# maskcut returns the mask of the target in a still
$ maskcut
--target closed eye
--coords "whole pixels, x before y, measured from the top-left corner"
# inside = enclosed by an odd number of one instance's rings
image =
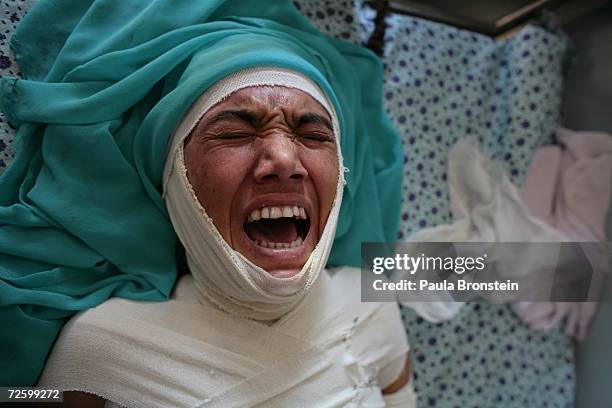
[[[243,139],[252,137],[252,134],[248,133],[240,132],[227,132],[223,133],[219,133],[216,138],[223,139]]]
[[[299,132],[301,133],[297,133],[297,137],[304,139],[315,141],[324,142],[329,142],[333,141],[333,136],[330,135],[325,133],[303,132]]]

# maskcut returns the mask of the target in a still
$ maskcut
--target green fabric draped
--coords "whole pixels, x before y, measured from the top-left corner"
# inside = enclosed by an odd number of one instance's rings
[[[25,78],[2,78],[0,85],[0,106],[12,123],[19,127],[15,141],[16,158],[0,179],[0,385],[31,385],[37,380],[52,344],[67,319],[78,311],[95,306],[112,296],[141,300],[167,300],[176,278],[176,239],[160,193],[168,140],[183,114],[205,89],[234,71],[253,66],[277,66],[296,70],[310,77],[328,93],[340,116],[342,153],[349,173],[330,265],[360,265],[360,242],[394,240],[398,224],[402,173],[401,146],[383,110],[381,98],[382,68],[376,57],[364,48],[320,34],[297,10],[290,1],[200,0],[181,1],[161,0],[40,0],[23,20],[11,42]]]

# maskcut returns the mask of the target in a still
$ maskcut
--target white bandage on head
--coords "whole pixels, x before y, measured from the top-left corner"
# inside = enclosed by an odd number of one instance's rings
[[[192,106],[176,129],[172,138],[164,170],[164,195],[169,215],[175,230],[186,251],[187,262],[199,295],[204,297],[229,313],[258,320],[274,320],[292,310],[308,291],[327,262],[334,238],[341,203],[344,180],[342,158],[339,142],[339,123],[333,105],[321,88],[306,76],[291,70],[268,67],[258,67],[241,70],[221,80],[204,92]],[[327,111],[331,118],[338,152],[338,180],[335,198],[320,240],[300,272],[291,278],[276,278],[248,260],[225,241],[198,200],[188,179],[183,154],[184,141],[206,112],[238,90],[255,86],[280,86],[302,90],[319,102]]]

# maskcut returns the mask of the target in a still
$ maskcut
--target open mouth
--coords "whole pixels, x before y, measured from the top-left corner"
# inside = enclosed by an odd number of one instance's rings
[[[308,234],[310,227],[310,218],[303,207],[295,205],[296,206],[281,206],[265,207],[253,210],[248,216],[243,226],[244,230],[249,238],[257,245],[264,248],[277,249],[285,249],[296,248],[302,245]]]

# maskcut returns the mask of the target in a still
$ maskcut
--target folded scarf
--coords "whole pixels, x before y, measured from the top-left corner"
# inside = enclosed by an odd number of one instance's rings
[[[77,311],[92,307],[113,296],[137,300],[166,300],[176,279],[176,240],[160,191],[168,140],[187,109],[209,86],[237,70],[257,66],[272,66],[294,70],[308,76],[328,94],[338,114],[344,163],[349,170],[330,265],[359,265],[359,242],[392,240],[396,234],[400,202],[402,165],[401,146],[381,106],[382,66],[375,56],[365,49],[321,34],[287,0],[270,2],[214,0],[205,1],[131,0],[122,1],[40,0],[24,19],[11,41],[25,79],[3,78],[0,83],[0,107],[18,130],[15,141],[16,159],[0,178],[0,317],[5,328],[0,334],[0,385],[29,385],[36,381],[51,345],[67,319]]]

